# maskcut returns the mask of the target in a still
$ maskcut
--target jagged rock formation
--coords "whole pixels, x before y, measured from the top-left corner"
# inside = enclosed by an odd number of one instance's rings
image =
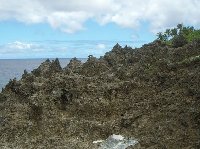
[[[63,69],[60,66],[58,59],[52,62],[48,60],[43,63],[36,69],[29,73],[25,72],[21,80],[17,81],[16,79],[10,81],[0,95],[0,148],[45,148],[94,149],[99,147],[91,142],[95,140],[104,140],[113,134],[121,134],[127,137],[135,137],[140,144],[128,148],[147,149],[162,149],[166,148],[175,149],[179,148],[184,149],[200,149],[200,45],[197,41],[178,48],[173,48],[157,41],[137,49],[133,49],[127,46],[123,48],[118,44],[109,52],[99,59],[89,55],[88,61],[83,64],[75,58]]]

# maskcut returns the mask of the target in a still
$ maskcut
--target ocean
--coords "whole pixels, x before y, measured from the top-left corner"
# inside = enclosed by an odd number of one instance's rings
[[[47,59],[0,59],[0,91],[8,83],[10,79],[17,78],[17,80],[19,80],[24,72],[25,68],[28,72],[30,72],[34,69],[38,67],[41,63],[45,61]],[[64,59],[59,59],[61,66],[64,67],[69,63],[70,59],[71,58],[62,58]],[[82,62],[86,61],[86,59],[80,59]],[[51,58],[50,60],[52,60]]]

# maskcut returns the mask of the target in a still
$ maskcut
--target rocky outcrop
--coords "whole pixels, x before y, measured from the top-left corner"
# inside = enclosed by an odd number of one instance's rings
[[[148,149],[161,149],[165,148],[176,149],[178,148],[185,149],[191,148],[196,149],[200,148],[200,63],[199,59],[200,51],[200,43],[196,42],[191,43],[178,48],[172,48],[158,41],[156,41],[138,48],[133,49],[127,46],[123,48],[118,44],[110,51],[100,58],[90,56],[84,64],[74,57],[63,70],[60,66],[58,59],[52,61],[48,60],[44,62],[36,69],[29,73],[26,70],[20,80],[13,79],[9,82],[0,94],[0,148],[70,148],[90,149],[100,148],[92,141],[101,140],[105,140],[114,134],[120,134],[128,138],[135,138],[139,143],[135,146],[130,146],[127,148]]]
[[[48,77],[55,73],[62,71],[62,68],[61,68],[59,60],[57,58],[51,62],[48,58],[45,62],[44,62],[36,69],[33,70],[32,73],[34,75],[37,77],[41,76],[46,77]]]
[[[81,69],[82,65],[81,61],[76,58],[72,58],[69,63],[64,69],[64,71],[67,73],[65,74],[78,73],[80,72],[80,67]]]

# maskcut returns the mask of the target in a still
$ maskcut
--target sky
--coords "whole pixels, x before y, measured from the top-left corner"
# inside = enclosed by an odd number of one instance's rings
[[[178,23],[182,23],[186,25],[191,25],[198,28],[200,25],[200,0],[55,0],[4,0],[0,0],[0,59],[43,58],[53,58],[57,57],[62,58],[69,58],[73,57],[84,58],[91,54],[97,57],[104,55],[104,53],[109,51],[117,42],[123,46],[127,45],[133,47],[139,47],[146,43],[151,42],[156,38],[156,33],[163,31],[167,28],[175,27]]]

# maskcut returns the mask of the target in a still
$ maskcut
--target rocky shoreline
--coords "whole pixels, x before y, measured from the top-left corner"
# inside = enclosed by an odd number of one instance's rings
[[[84,63],[75,58],[64,68],[61,68],[58,58],[53,61],[47,60],[41,64],[38,68],[29,73],[25,71],[20,80],[12,79],[5,87],[0,94],[0,148],[29,148],[88,149],[92,149],[99,148],[98,144],[94,144],[93,141],[98,140],[105,140],[113,134],[119,134],[131,138],[133,137],[137,139],[139,144],[127,148],[140,149],[200,149],[200,42],[196,41],[174,49],[159,41],[155,41],[140,48],[133,49],[127,46],[123,48],[117,43],[112,50],[98,59],[92,56]]]

